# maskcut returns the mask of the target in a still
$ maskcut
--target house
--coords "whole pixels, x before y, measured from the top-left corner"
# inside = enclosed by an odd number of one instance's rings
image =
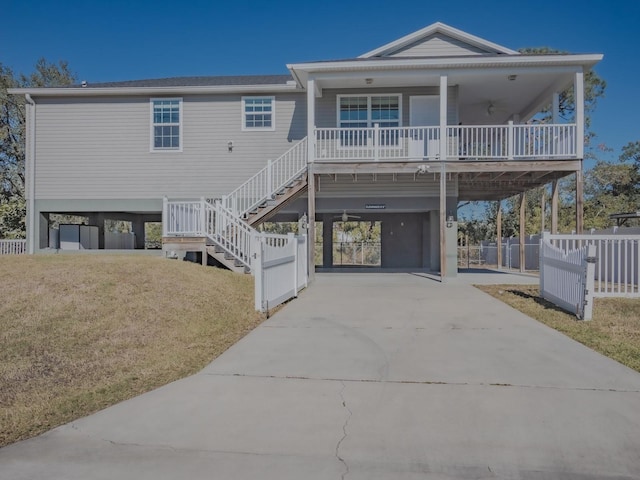
[[[357,215],[361,221],[381,222],[382,268],[416,268],[456,275],[456,207],[461,200],[501,200],[576,173],[577,195],[581,199],[584,126],[584,74],[604,57],[599,54],[525,55],[443,24],[437,23],[354,58],[287,65],[289,75],[178,78],[81,85],[71,87],[13,89],[13,93],[27,96],[28,250],[33,253],[49,247],[49,214],[58,213],[85,215],[98,229],[98,245],[104,248],[104,219],[131,221],[138,249],[144,247],[144,222],[162,221],[166,250],[185,248],[232,257],[235,262],[251,269],[250,238],[252,228],[264,220],[293,221],[309,217],[310,239],[318,227],[323,230],[323,267],[332,266],[332,225],[342,215]],[[573,86],[576,100],[575,120],[570,124],[559,119],[559,93]],[[536,122],[541,111],[551,106],[553,122]],[[581,202],[577,202],[577,229],[582,225]]]

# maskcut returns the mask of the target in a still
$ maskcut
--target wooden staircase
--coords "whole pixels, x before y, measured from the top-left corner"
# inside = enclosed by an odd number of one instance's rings
[[[250,269],[236,259],[219,246],[213,245],[207,245],[204,253],[220,266],[237,273],[241,273],[245,274],[250,273]]]
[[[283,208],[307,191],[307,138],[305,137],[273,162],[269,161],[268,165],[228,195],[212,202],[204,200],[170,201],[165,198],[163,205],[163,250],[167,252],[172,250],[193,251],[202,252],[202,264],[208,264],[210,257],[215,263],[238,273],[252,273],[253,239],[258,233],[254,227],[269,220]]]
[[[267,200],[252,211],[246,216],[245,220],[250,226],[255,227],[264,222],[268,221],[274,216],[283,208],[294,201],[300,196],[307,191],[308,187],[306,172],[302,177],[292,180],[292,182],[276,193],[272,199]]]

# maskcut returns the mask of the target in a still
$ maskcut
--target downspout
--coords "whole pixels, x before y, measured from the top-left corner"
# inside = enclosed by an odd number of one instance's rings
[[[28,126],[27,130],[28,144],[27,156],[25,168],[25,172],[28,177],[28,193],[27,220],[28,218],[27,233],[28,254],[34,254],[35,250],[35,194],[35,131],[36,123],[35,119],[36,109],[36,103],[28,92],[24,98],[30,106],[28,114]]]

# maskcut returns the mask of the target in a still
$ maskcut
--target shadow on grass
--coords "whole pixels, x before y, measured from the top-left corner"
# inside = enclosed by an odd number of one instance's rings
[[[529,300],[532,300],[539,305],[548,310],[551,310],[570,315],[567,311],[537,295],[534,295],[520,290],[512,289],[508,289],[507,292],[519,297]]]

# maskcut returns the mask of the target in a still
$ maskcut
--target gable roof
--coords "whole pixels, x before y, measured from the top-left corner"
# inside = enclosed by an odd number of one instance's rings
[[[488,54],[519,55],[519,52],[510,49],[459,30],[440,22],[436,22],[422,29],[359,56],[358,58],[365,58],[386,57],[391,56],[415,45],[426,41],[435,36],[448,37],[459,43],[468,45],[471,49],[483,51]]]

